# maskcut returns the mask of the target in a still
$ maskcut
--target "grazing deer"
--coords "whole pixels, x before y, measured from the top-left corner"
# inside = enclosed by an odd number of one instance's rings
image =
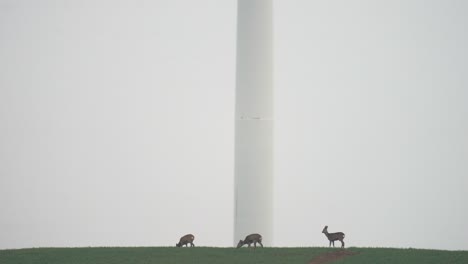
[[[191,247],[194,247],[193,241],[195,237],[191,234],[184,235],[186,236],[181,237],[179,243],[176,243],[176,247],[181,247],[185,245],[186,245],[187,248],[189,243],[191,244]]]
[[[246,244],[248,244],[248,247],[251,247],[251,244],[254,243],[254,248],[256,248],[256,244],[259,243],[263,248],[262,240],[262,236],[259,234],[251,234],[247,236],[246,236],[244,240],[240,240],[237,246],[237,248],[239,248]]]
[[[331,247],[332,243],[334,247],[334,241],[338,240],[341,241],[342,245],[341,248],[345,248],[344,247],[345,244],[343,240],[345,236],[346,235],[342,232],[330,233],[328,233],[328,226],[325,226],[322,232],[323,233],[326,235],[330,243],[329,247],[330,246]]]

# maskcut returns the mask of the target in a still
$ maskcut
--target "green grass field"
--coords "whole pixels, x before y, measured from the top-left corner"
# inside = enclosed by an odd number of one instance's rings
[[[246,248],[237,249],[231,248],[220,248],[198,247],[193,248],[157,247],[137,247],[133,248],[46,248],[11,250],[0,250],[0,264],[27,264],[31,263],[50,264],[122,264],[126,263],[139,264],[151,264],[155,263],[166,264],[216,264],[232,264],[236,263],[243,264],[257,263],[274,264],[278,263],[299,264],[308,264],[315,256],[340,249],[318,248],[258,248],[254,250]],[[468,264],[468,251],[450,251],[406,249],[366,248],[349,248],[348,250],[358,254],[333,262],[339,264],[372,264],[376,263],[383,264],[389,263],[434,264]]]

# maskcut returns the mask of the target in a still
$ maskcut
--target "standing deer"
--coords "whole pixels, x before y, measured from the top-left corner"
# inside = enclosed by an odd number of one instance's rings
[[[259,243],[263,248],[262,240],[262,236],[259,234],[251,234],[247,236],[246,236],[244,240],[240,240],[237,246],[237,248],[239,248],[246,244],[248,244],[248,247],[251,247],[251,243],[254,243],[254,248],[256,248],[256,244]]]
[[[334,248],[334,241],[338,240],[341,241],[342,244],[341,249],[342,247],[343,249],[345,244],[343,240],[345,236],[346,235],[342,232],[330,233],[328,233],[328,226],[325,226],[322,232],[323,233],[326,235],[330,243],[329,247],[330,246],[331,247],[332,243]]]
[[[186,245],[187,248],[189,243],[191,244],[191,247],[194,247],[193,241],[195,237],[191,234],[188,234],[180,238],[179,243],[176,243],[176,247],[181,247],[185,245]]]

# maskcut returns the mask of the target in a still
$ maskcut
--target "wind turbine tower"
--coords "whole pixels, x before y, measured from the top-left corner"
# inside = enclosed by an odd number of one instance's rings
[[[272,43],[273,33],[273,5],[272,0],[238,0],[237,29],[237,46],[235,124],[235,185],[234,244],[247,235],[253,233],[260,233],[263,237],[264,245],[271,245],[273,240],[273,104],[273,47]]]

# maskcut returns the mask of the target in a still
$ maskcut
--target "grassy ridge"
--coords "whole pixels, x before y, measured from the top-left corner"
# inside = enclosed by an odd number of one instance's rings
[[[365,264],[369,263],[390,264],[463,264],[468,264],[468,251],[452,251],[434,250],[412,249],[379,248],[350,248],[350,250],[359,253],[351,257],[333,262],[336,264]]]
[[[126,263],[139,264],[216,264],[229,264],[240,263],[244,264],[257,263],[274,264],[278,263],[299,264],[308,264],[315,256],[338,249],[320,248],[259,248],[255,250],[244,248],[237,250],[233,248],[218,248],[198,247],[194,248],[138,247],[136,248],[47,248],[12,250],[0,250],[0,264],[34,264],[38,263],[57,264],[122,264]],[[443,263],[448,264],[468,264],[468,251],[446,251],[430,250],[396,249],[350,248],[351,251],[360,253],[333,263],[340,264],[402,263],[421,264]]]
[[[49,248],[10,250],[0,251],[0,264],[25,264],[29,263],[68,264],[122,264],[126,263],[139,264],[192,264],[196,263],[207,264],[229,264],[240,263],[244,264],[255,263],[267,263],[271,264],[280,263],[308,263],[310,259],[319,254],[329,251],[329,249],[319,248],[310,249],[302,248],[258,248],[255,250],[244,248],[237,250],[233,248],[219,248],[197,247],[193,248],[157,247],[151,248],[138,247],[136,248]]]

